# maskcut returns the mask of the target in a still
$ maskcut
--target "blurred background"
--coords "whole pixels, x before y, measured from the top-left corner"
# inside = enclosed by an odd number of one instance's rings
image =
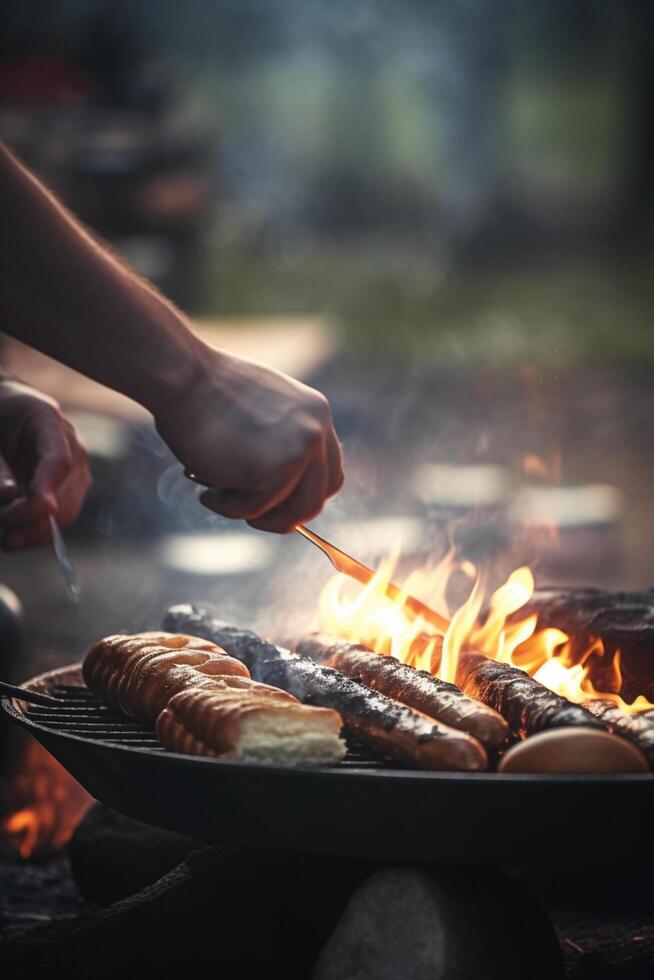
[[[654,34],[648,5],[634,0],[465,0],[331,0],[129,0],[6,0],[0,15],[0,135],[85,222],[193,317],[194,328],[216,344],[275,365],[320,388],[331,398],[346,461],[347,487],[314,524],[337,543],[373,564],[401,541],[403,570],[437,560],[453,540],[461,556],[489,565],[494,580],[527,561],[538,581],[638,587],[654,582],[652,516],[653,331]],[[79,609],[67,605],[51,552],[2,557],[0,579],[16,591],[25,609],[25,653],[18,675],[75,658],[102,633],[157,626],[167,601],[211,600],[226,617],[273,634],[310,621],[330,566],[298,536],[276,539],[207,514],[138,407],[7,339],[3,356],[8,369],[59,398],[89,446],[95,479],[83,516],[68,536],[84,589]]]

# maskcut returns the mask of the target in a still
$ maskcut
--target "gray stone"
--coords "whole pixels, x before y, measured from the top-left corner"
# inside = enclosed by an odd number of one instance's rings
[[[544,912],[517,884],[498,871],[456,868],[424,872],[408,868],[390,868],[372,874],[355,891],[317,961],[312,980],[526,980],[554,980],[563,976],[562,960],[558,941]]]

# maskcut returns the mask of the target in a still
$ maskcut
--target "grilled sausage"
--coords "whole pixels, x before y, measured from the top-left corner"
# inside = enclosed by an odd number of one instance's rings
[[[487,755],[482,745],[472,736],[436,722],[432,719],[352,680],[336,669],[318,664],[307,658],[294,655],[263,640],[254,633],[229,626],[204,610],[188,605],[172,606],[165,619],[165,628],[171,630],[191,630],[196,634],[217,643],[229,653],[244,662],[256,680],[282,688],[295,696],[302,703],[331,708],[339,712],[347,730],[375,749],[403,762],[423,769],[480,771],[487,768]]]
[[[434,677],[431,673],[401,663],[392,656],[381,656],[360,645],[351,644],[333,637],[313,634],[299,639],[293,646],[296,652],[333,667],[369,687],[422,712],[451,727],[471,734],[488,749],[493,750],[506,741],[508,734],[508,723],[499,713],[486,705],[463,694],[457,686]]]
[[[620,709],[616,704],[609,700],[598,699],[584,701],[583,706],[604,724],[609,731],[634,743],[643,752],[651,767],[654,767],[654,714],[648,713],[630,715]]]
[[[602,723],[582,707],[554,693],[523,671],[504,663],[490,660],[480,654],[462,651],[457,670],[457,682],[463,691],[470,696],[478,699],[498,711],[507,721],[512,732],[522,740],[535,732],[564,727],[603,728]]]

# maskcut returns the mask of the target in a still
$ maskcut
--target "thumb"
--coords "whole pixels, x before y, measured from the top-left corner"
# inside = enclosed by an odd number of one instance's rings
[[[10,502],[19,495],[20,489],[11,469],[3,457],[0,454],[0,507]]]

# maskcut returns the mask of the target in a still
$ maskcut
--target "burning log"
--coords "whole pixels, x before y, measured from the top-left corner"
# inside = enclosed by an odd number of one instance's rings
[[[164,620],[166,630],[189,633],[213,641],[232,656],[245,663],[254,679],[286,690],[303,703],[336,709],[341,715],[346,728],[372,747],[400,760],[424,769],[477,771],[487,769],[487,757],[483,746],[473,737],[442,724],[352,680],[336,669],[318,664],[307,658],[292,654],[265,641],[252,632],[232,627],[195,606],[181,605],[170,608]]]
[[[537,613],[539,628],[551,626],[558,627],[570,635],[573,655],[582,656],[595,640],[601,640],[605,653],[604,657],[591,656],[587,662],[591,679],[596,687],[602,687],[604,676],[615,653],[621,651],[622,688],[620,692],[625,700],[631,701],[640,693],[650,700],[654,700],[654,589],[638,591],[608,591],[592,588],[538,589],[529,602],[516,614],[517,618]]]
[[[654,713],[630,715],[619,708],[616,704],[609,700],[599,699],[593,699],[584,702],[583,707],[601,721],[608,730],[627,739],[636,745],[644,754],[652,768],[654,768]]]
[[[477,738],[487,749],[493,750],[506,741],[509,726],[499,713],[488,706],[467,696],[455,685],[439,679],[427,671],[403,664],[393,657],[376,654],[365,647],[332,637],[316,634],[299,638],[293,647],[297,653],[335,668],[351,678],[389,697],[418,710],[455,729],[465,731]]]
[[[487,659],[483,655],[471,652],[463,652],[460,657],[457,673],[457,682],[464,693],[483,702],[498,711],[507,721],[512,732],[522,740],[537,732],[566,727],[604,728],[603,722],[582,707],[551,691],[526,673],[505,663]]]

